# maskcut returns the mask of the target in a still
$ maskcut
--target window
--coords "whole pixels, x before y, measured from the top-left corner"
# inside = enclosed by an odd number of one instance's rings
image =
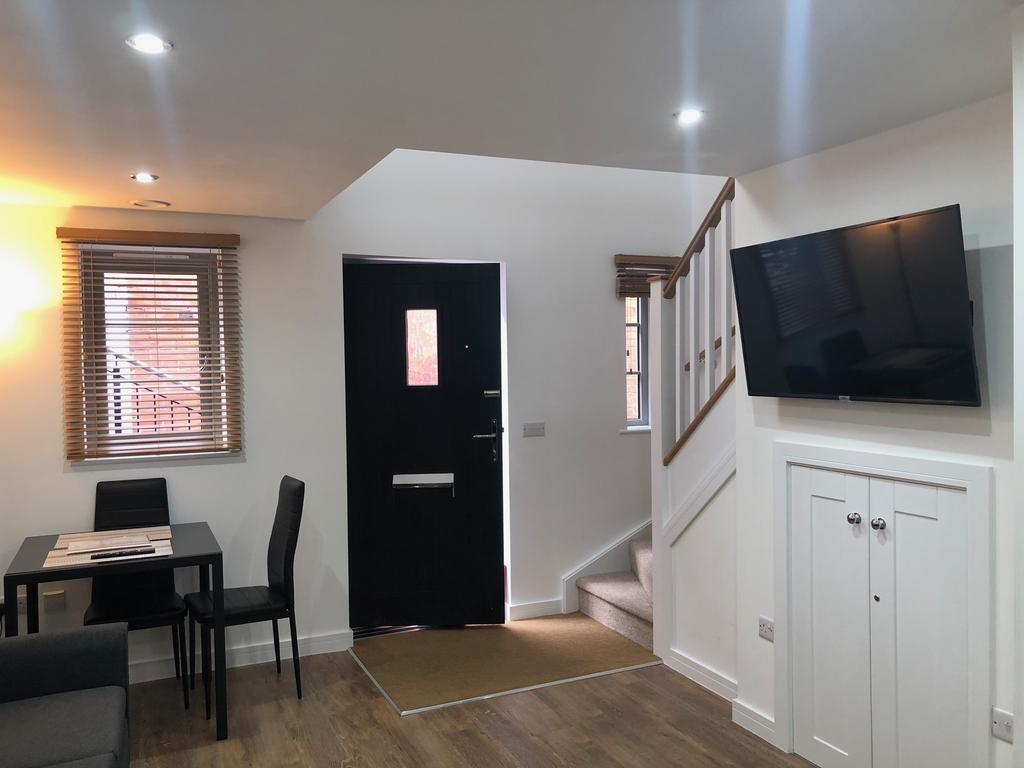
[[[237,260],[235,249],[217,242],[237,243],[237,236],[59,230],[58,235],[64,240],[63,279],[66,457],[71,460],[241,451],[242,444],[241,355]],[[145,246],[129,242],[134,237],[144,241]]]
[[[411,309],[406,311],[406,369],[408,386],[438,386],[438,322],[436,309]]]
[[[625,370],[626,414],[627,426],[644,426],[649,425],[647,367],[647,300],[639,297],[625,297]]]

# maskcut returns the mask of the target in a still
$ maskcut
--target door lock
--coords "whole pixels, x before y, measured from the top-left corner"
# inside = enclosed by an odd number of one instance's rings
[[[872,519],[870,524],[872,528],[877,531],[886,530],[886,522],[882,517]]]
[[[492,453],[492,461],[496,463],[498,460],[498,440],[500,436],[500,432],[497,425],[497,418],[491,420],[491,433],[476,434],[472,435],[472,439],[488,439],[492,441],[491,449]]]

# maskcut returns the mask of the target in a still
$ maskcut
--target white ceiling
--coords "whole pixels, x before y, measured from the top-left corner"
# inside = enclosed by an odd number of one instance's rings
[[[119,0],[0,0],[0,201],[50,189],[69,203],[120,207],[136,197],[165,198],[178,210],[306,218],[396,147],[670,171],[737,174],[846,142],[1010,89],[1009,0]],[[175,41],[175,50],[166,57],[143,57],[122,44],[127,34],[153,30]],[[706,122],[691,130],[677,128],[670,114],[688,103],[706,108]],[[161,174],[159,183],[144,188],[126,177],[140,167]]]

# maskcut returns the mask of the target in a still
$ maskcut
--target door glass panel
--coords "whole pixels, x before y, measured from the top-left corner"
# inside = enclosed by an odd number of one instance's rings
[[[438,330],[436,309],[411,309],[406,311],[406,334],[407,386],[438,386]]]

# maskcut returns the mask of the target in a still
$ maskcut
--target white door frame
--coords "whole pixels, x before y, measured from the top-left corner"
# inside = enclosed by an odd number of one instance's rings
[[[791,588],[790,515],[790,467],[800,466],[916,482],[966,491],[969,537],[967,559],[968,588],[968,710],[970,719],[968,753],[974,766],[990,765],[991,740],[989,732],[993,665],[991,651],[992,592],[991,587],[993,492],[994,473],[991,465],[965,463],[877,452],[869,452],[777,440],[775,444],[773,469],[774,497],[775,629],[775,745],[787,752],[794,750],[790,603]]]

